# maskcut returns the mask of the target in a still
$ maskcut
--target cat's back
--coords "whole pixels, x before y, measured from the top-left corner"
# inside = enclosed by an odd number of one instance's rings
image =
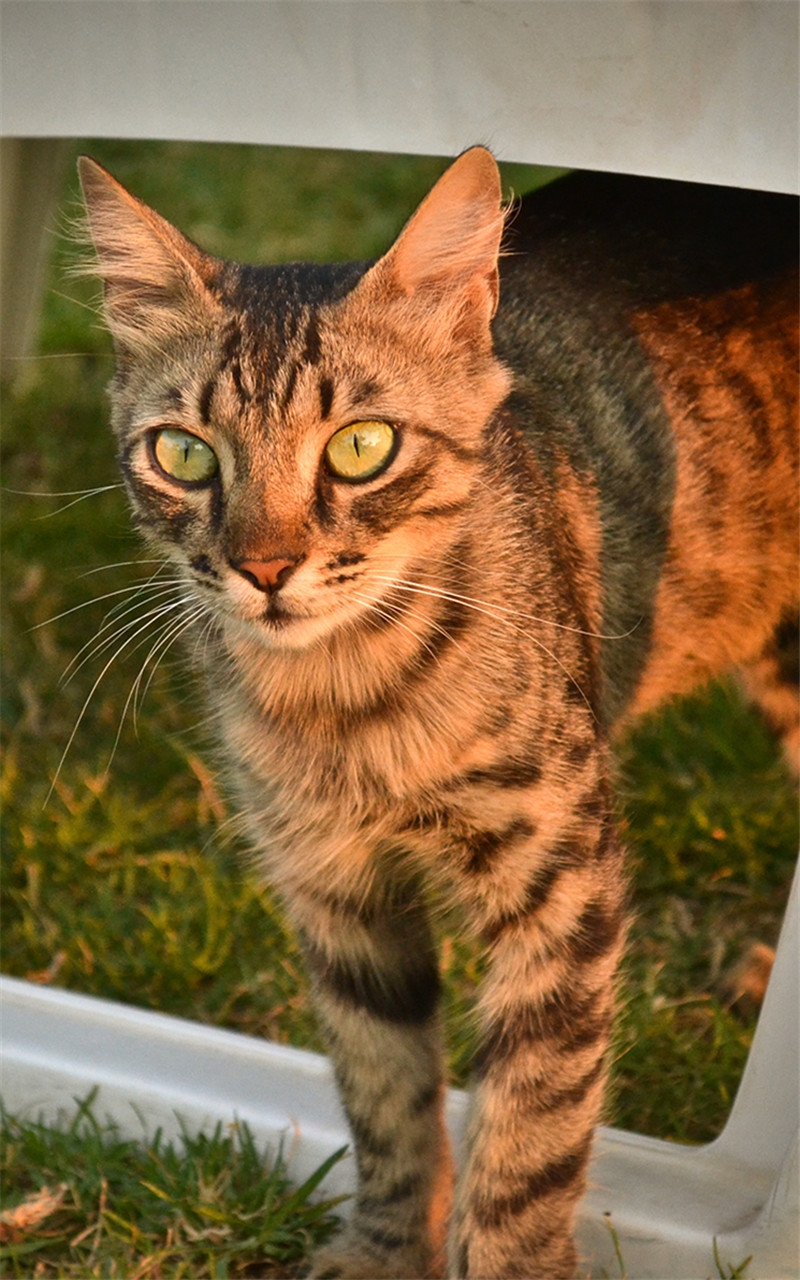
[[[575,173],[523,198],[512,218],[508,240],[511,265],[519,256],[534,260],[527,264],[555,278],[563,273],[574,289],[592,291],[623,305],[649,306],[688,295],[714,294],[797,268],[800,204],[794,196],[627,175]]]
[[[510,227],[496,330],[498,349],[516,372],[518,423],[540,459],[563,458],[592,479],[602,537],[599,569],[604,589],[604,632],[628,637],[604,646],[610,715],[643,709],[737,662],[755,660],[782,617],[796,605],[798,572],[798,301],[797,290],[798,202],[793,197],[626,176],[575,174],[523,200]]]

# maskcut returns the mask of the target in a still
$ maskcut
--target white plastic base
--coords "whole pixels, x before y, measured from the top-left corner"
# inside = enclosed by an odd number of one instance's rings
[[[612,1129],[601,1129],[579,1228],[580,1244],[594,1275],[620,1276],[609,1221],[618,1238],[628,1280],[686,1280],[719,1275],[714,1253],[728,1270],[754,1255],[748,1274],[763,1280],[791,1280],[798,1275],[798,886],[796,877],[773,973],[754,1044],[733,1112],[721,1137],[707,1147],[686,1147]],[[97,1115],[113,1117],[125,1135],[137,1137],[161,1127],[166,1137],[179,1137],[182,1122],[190,1132],[245,1120],[260,1144],[282,1145],[292,1176],[301,1181],[349,1138],[328,1062],[324,1057],[126,1006],[5,978],[0,981],[2,1005],[2,1094],[9,1112],[54,1120],[60,1111],[74,1112],[76,1100],[98,1085]],[[352,1191],[352,1161],[345,1158],[329,1174],[324,1190],[333,1195]],[[464,1126],[468,1095],[452,1090],[447,1115],[457,1145]]]

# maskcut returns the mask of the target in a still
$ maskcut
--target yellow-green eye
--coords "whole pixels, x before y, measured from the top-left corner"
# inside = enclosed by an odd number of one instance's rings
[[[378,420],[354,423],[337,431],[328,442],[325,452],[326,461],[333,474],[342,479],[356,481],[369,479],[378,474],[389,462],[394,454],[396,433],[388,423]]]
[[[191,483],[202,483],[211,480],[218,471],[218,458],[209,445],[193,434],[176,428],[164,428],[155,436],[154,451],[159,465],[166,474],[180,481]]]

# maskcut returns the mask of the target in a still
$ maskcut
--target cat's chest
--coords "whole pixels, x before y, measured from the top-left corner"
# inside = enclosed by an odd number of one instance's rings
[[[268,789],[278,801],[301,807],[321,821],[364,823],[372,816],[402,811],[413,797],[449,783],[459,772],[485,763],[497,753],[497,742],[486,729],[479,701],[460,685],[441,686],[435,699],[406,690],[387,691],[359,705],[322,705],[306,701],[287,706],[250,682],[240,682],[217,698],[220,729],[229,757],[250,775],[248,790]]]
[[[339,874],[362,875],[380,849],[402,849],[425,864],[462,856],[459,851],[512,826],[526,831],[559,829],[576,793],[590,789],[595,769],[596,724],[584,699],[570,699],[535,663],[505,662],[497,651],[484,663],[474,651],[463,679],[441,679],[432,687],[403,687],[365,704],[347,707],[276,697],[274,673],[258,682],[251,664],[248,679],[232,680],[217,698],[219,725],[228,763],[228,774],[249,828],[274,876],[313,878],[328,858]]]

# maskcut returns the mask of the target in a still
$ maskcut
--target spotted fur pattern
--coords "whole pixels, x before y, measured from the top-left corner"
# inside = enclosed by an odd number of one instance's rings
[[[345,1233],[311,1263],[313,1276],[570,1277],[577,1269],[572,1229],[602,1102],[617,967],[625,935],[625,881],[609,786],[610,737],[625,718],[738,662],[780,728],[797,735],[797,703],[769,646],[797,611],[796,287],[784,269],[796,251],[796,211],[792,201],[630,179],[571,177],[521,205],[507,227],[508,254],[497,264],[504,223],[496,164],[476,147],[449,168],[386,255],[375,264],[250,268],[209,258],[88,160],[81,171],[118,365],[112,399],[120,461],[139,528],[181,575],[203,653],[229,781],[265,875],[280,889],[303,948],[356,1149],[358,1196]],[[478,1003],[479,1047],[467,1144],[456,1185],[444,1130],[438,965],[428,913],[444,900],[489,960]],[[342,481],[325,464],[325,445],[339,428],[367,419],[391,423],[398,444],[388,466],[363,482]],[[164,425],[189,431],[214,449],[220,469],[202,486],[174,480],[159,467],[152,440]],[[252,566],[281,565],[270,584]]]

